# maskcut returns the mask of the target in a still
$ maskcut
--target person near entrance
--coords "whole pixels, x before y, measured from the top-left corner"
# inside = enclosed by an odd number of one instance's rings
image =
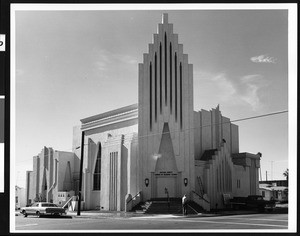
[[[186,193],[182,198],[182,203],[183,215],[187,215],[187,200]]]

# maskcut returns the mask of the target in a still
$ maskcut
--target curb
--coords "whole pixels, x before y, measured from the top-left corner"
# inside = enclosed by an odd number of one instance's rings
[[[102,218],[133,218],[146,217],[144,216],[150,217],[154,217],[160,215],[159,213],[158,215],[152,214],[143,214],[131,212],[127,213],[123,213],[117,212],[119,213],[105,212],[83,212],[78,217],[77,212],[67,212],[66,216],[68,217],[77,218],[95,218],[93,219]],[[242,211],[238,212],[226,212],[204,213],[200,213],[193,215],[193,214],[182,216],[184,215],[175,215],[178,217],[183,218],[187,218],[208,217],[226,216],[237,215],[257,214],[260,212],[254,211]],[[268,214],[281,214],[288,213],[288,208],[285,208],[281,209],[275,209],[271,212],[265,212]],[[15,212],[15,216],[18,216],[22,215],[20,212]]]

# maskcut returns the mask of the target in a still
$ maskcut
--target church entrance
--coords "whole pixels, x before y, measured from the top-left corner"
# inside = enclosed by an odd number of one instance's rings
[[[163,131],[158,153],[157,158],[155,169],[155,181],[154,192],[153,196],[160,198],[165,198],[169,196],[171,198],[175,197],[179,194],[177,190],[177,182],[178,171],[174,153],[172,140],[170,134],[169,126],[168,123],[164,123]]]
[[[157,176],[157,197],[160,198],[165,198],[169,196],[171,198],[176,197],[177,193],[176,195],[177,176]]]

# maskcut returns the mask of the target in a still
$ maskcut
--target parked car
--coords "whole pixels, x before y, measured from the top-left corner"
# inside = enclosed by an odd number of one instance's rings
[[[247,197],[235,197],[232,199],[230,199],[230,202],[233,208],[236,209],[257,209],[260,211],[265,211],[263,210],[272,211],[275,206],[275,201],[271,200],[271,201],[265,201],[261,195],[250,195]]]
[[[66,212],[64,208],[60,207],[55,204],[47,202],[38,202],[34,203],[30,206],[21,208],[20,212],[26,217],[29,215],[35,215],[39,217],[43,215],[59,215],[61,216],[66,214]]]

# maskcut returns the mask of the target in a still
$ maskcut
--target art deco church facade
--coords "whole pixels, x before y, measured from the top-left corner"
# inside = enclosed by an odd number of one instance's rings
[[[84,164],[83,199],[86,209],[124,210],[130,208],[127,204],[131,198],[137,195],[136,199],[142,201],[169,196],[180,198],[184,194],[208,210],[224,206],[223,195],[228,194],[232,196],[245,196],[258,193],[258,169],[260,165],[260,154],[239,153],[239,147],[238,126],[232,124],[228,118],[222,116],[218,106],[210,111],[194,111],[193,96],[193,66],[188,61],[188,55],[183,53],[183,45],[178,42],[178,35],[173,32],[173,25],[168,22],[168,14],[163,14],[162,23],[158,25],[158,33],[154,34],[153,43],[149,44],[149,51],[143,55],[143,63],[139,63],[139,97],[138,104],[132,105],[81,120],[81,127],[74,127],[74,153],[80,158],[80,149],[76,149],[80,144],[81,131],[84,131]]]
[[[193,95],[193,65],[188,63],[188,55],[183,53],[183,45],[178,42],[178,35],[173,32],[173,25],[168,22],[168,14],[163,14],[162,23],[158,25],[158,33],[154,34],[153,43],[149,44],[149,51],[143,55],[143,63],[138,64],[139,76],[139,93],[138,103],[94,116],[82,119],[80,126],[74,127],[73,145],[74,159],[80,159],[83,151],[83,176],[82,189],[83,209],[129,210],[140,201],[145,201],[155,198],[164,198],[168,196],[174,198],[181,198],[184,194],[207,210],[224,207],[224,194],[235,196],[247,196],[251,194],[258,194],[258,169],[260,165],[261,154],[239,153],[239,145],[238,126],[231,123],[229,118],[223,117],[218,106],[210,111],[203,110],[194,112]],[[74,185],[75,194],[79,187]],[[74,179],[73,183],[78,183],[78,179]],[[84,141],[82,146],[81,142],[82,136]]]

